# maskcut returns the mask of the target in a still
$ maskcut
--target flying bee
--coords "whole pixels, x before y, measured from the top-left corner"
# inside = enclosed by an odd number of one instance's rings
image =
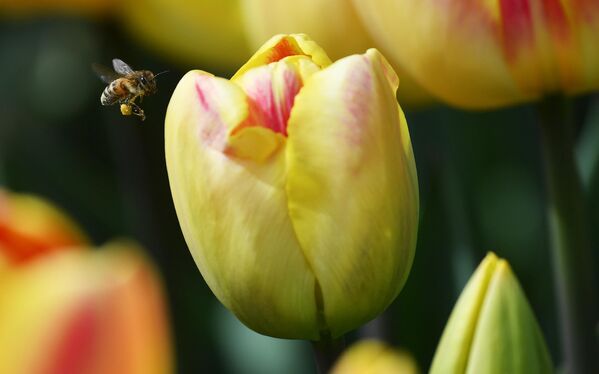
[[[164,72],[154,75],[151,71],[147,70],[134,71],[130,66],[120,59],[112,59],[114,71],[97,64],[93,64],[92,66],[97,75],[108,85],[102,93],[100,100],[102,105],[106,106],[119,103],[122,115],[135,115],[140,117],[142,121],[145,120],[145,114],[143,110],[135,101],[138,97],[141,102],[144,96],[153,94],[157,91],[156,82],[156,77]]]

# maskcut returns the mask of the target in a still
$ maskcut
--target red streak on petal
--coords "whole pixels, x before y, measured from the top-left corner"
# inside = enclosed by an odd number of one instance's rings
[[[208,103],[208,102],[202,89],[199,82],[196,82],[196,91],[198,95],[198,98],[202,107],[204,110],[208,110],[210,109]]]
[[[217,148],[224,144],[224,140],[226,136],[226,127],[218,111],[217,104],[213,98],[213,92],[214,88],[211,81],[212,77],[208,76],[199,76],[196,80],[195,88],[202,111],[199,125],[200,137],[206,144],[214,146]]]
[[[569,42],[571,38],[571,34],[566,15],[562,6],[559,0],[542,0],[544,12],[544,16],[552,36],[556,41],[564,43],[565,42]]]
[[[300,55],[305,55],[302,50],[291,44],[287,38],[282,38],[272,49],[267,59],[267,63],[275,62],[289,56]]]
[[[599,1],[595,0],[571,0],[572,5],[571,5],[573,16],[573,22],[583,22],[589,25],[597,25],[599,22]]]
[[[534,37],[531,13],[529,0],[500,0],[500,11],[502,19],[502,30],[503,46],[504,52],[508,61],[513,61],[517,59],[520,52],[528,48],[532,48],[534,44]]]
[[[95,349],[99,334],[96,315],[94,308],[90,305],[85,305],[76,312],[65,329],[64,334],[58,344],[51,365],[42,373],[51,374],[78,374],[93,371],[91,366],[93,365]]]
[[[294,103],[295,97],[302,87],[302,83],[300,79],[294,71],[290,69],[284,70],[281,75],[274,78],[272,67],[264,67],[253,72],[252,81],[251,85],[246,86],[246,92],[251,115],[246,121],[235,129],[234,134],[249,126],[261,126],[272,130],[287,137],[287,125],[291,110]],[[282,92],[276,95],[272,88],[276,85],[282,88]],[[282,84],[273,82],[273,78],[282,80]]]

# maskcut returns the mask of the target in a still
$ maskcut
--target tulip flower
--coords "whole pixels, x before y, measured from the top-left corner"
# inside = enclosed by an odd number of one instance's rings
[[[0,258],[4,259],[0,264],[0,269],[3,263],[17,264],[26,262],[38,256],[52,252],[72,248],[78,248],[87,244],[86,237],[73,221],[52,204],[35,196],[9,192],[0,189]]]
[[[374,38],[385,47],[423,87],[449,103],[466,108],[488,108],[534,100],[555,92],[575,94],[599,89],[599,2],[590,0],[575,1],[571,0],[557,1],[503,0],[499,1],[381,0],[365,1],[353,0]]]
[[[430,373],[510,373],[515,374],[552,373],[553,367],[542,334],[524,294],[507,261],[498,258],[491,252],[486,256],[465,287],[454,308],[446,326],[434,357]]]
[[[4,0],[0,2],[0,9],[4,16],[22,16],[28,14],[36,14],[49,13],[54,14],[59,13],[78,15],[95,16],[108,14],[114,9],[116,0]]]
[[[419,373],[417,365],[413,358],[408,354],[402,351],[392,348],[381,342],[374,340],[364,340],[356,343],[343,353],[341,357],[332,369],[331,374],[415,374]]]
[[[375,47],[380,48],[373,40],[360,19],[354,6],[350,0],[306,0],[302,1],[288,0],[241,0],[247,35],[252,46],[257,48],[268,38],[275,34],[284,33],[302,32],[308,34],[324,48],[329,56],[335,60],[351,54],[361,53],[368,48]],[[401,86],[398,92],[399,99],[402,104],[414,107],[429,104],[432,100],[429,94],[418,85],[402,68],[395,60],[391,63],[401,79]],[[323,21],[322,15],[335,14],[329,19]]]
[[[317,340],[328,336],[337,337],[375,317],[389,305],[405,283],[414,255],[418,218],[418,191],[415,165],[406,120],[395,98],[399,78],[377,49],[346,57],[332,64],[323,49],[303,34],[273,36],[229,81],[198,70],[187,73],[178,84],[167,110],[165,129],[166,159],[173,198],[180,224],[190,250],[205,280],[220,301],[248,326],[260,333],[277,337]]]
[[[226,71],[232,71],[247,59],[251,52],[244,30],[239,0],[127,0],[119,2],[117,8],[124,27],[130,32],[132,36],[142,44],[181,64],[187,64],[209,66]]]
[[[161,287],[155,272],[135,245],[124,243],[113,243],[98,251],[65,251],[48,254],[25,266],[11,267],[0,270],[0,372],[20,374],[37,373],[87,373],[92,374],[111,373],[144,374],[172,373],[170,340]]]

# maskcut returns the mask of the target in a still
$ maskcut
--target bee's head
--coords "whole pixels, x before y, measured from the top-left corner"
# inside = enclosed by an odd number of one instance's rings
[[[155,93],[157,89],[156,84],[155,77],[154,75],[151,71],[145,70],[141,72],[141,76],[139,78],[139,84],[141,85],[142,89],[148,93]]]

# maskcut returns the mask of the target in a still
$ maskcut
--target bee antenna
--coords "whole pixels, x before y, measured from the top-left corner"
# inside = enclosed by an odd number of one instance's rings
[[[155,78],[162,74],[170,72],[167,70],[160,72],[155,75],[154,74],[154,78]]]

